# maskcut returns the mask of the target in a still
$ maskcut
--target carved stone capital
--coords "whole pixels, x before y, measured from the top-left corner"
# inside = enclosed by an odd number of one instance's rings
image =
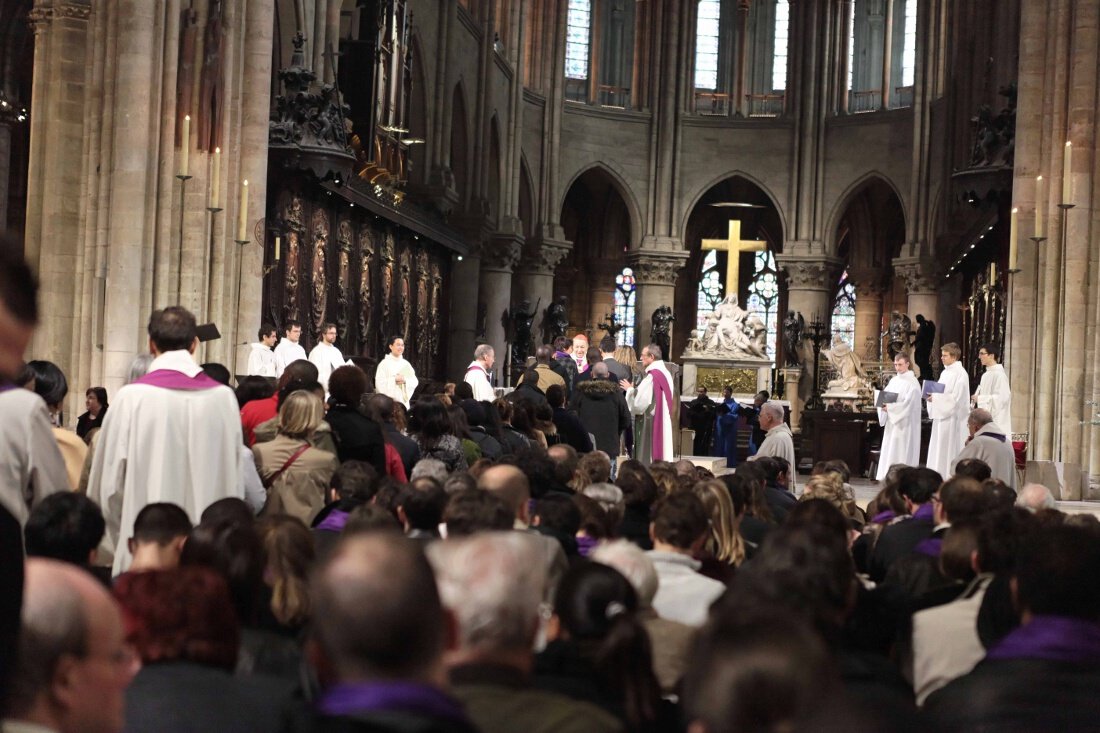
[[[927,294],[937,292],[940,286],[941,278],[939,263],[929,258],[898,258],[893,261],[895,274],[904,280],[908,294]]]
[[[568,256],[572,248],[571,243],[563,239],[557,239],[539,235],[527,241],[523,247],[519,270],[526,274],[553,276],[560,263]]]
[[[636,282],[640,285],[648,284],[674,286],[680,271],[685,265],[689,256],[688,252],[658,252],[643,250],[638,250],[627,254],[627,260],[633,271]]]
[[[775,256],[777,265],[786,273],[788,288],[798,290],[825,291],[833,291],[836,286],[837,276],[843,268],[843,262],[840,258],[818,255],[793,255],[780,253]]]
[[[860,299],[881,299],[889,289],[889,285],[886,280],[884,271],[877,269],[853,269],[849,268],[848,273],[849,279],[855,288],[858,303]]]
[[[482,271],[513,273],[519,261],[522,248],[522,237],[511,234],[498,234],[491,237],[480,246],[481,267]]]

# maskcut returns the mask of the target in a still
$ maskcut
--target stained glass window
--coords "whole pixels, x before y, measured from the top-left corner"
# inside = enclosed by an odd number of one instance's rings
[[[847,271],[845,271],[839,282],[831,318],[831,332],[834,337],[839,336],[854,350],[856,349],[855,340],[855,305],[856,297],[855,288],[849,280]]]
[[[788,0],[776,0],[774,44],[772,79],[772,87],[773,91],[785,90],[787,79],[787,63],[789,39],[790,11]]]
[[[702,338],[708,318],[722,299],[722,288],[721,275],[717,266],[717,251],[712,250],[707,253],[702,266],[702,274],[699,282],[697,296],[697,309],[696,336]]]
[[[912,86],[914,82],[915,59],[918,0],[905,0],[905,7],[902,60],[902,79],[901,86]]]
[[[634,346],[634,342],[636,303],[636,287],[635,280],[631,267],[625,267],[615,280],[614,311],[617,323],[623,326],[617,335],[617,346]]]
[[[720,0],[701,0],[698,4],[698,15],[696,36],[695,77],[695,87],[699,89],[717,90],[717,77],[719,42]]]
[[[588,79],[591,14],[591,0],[568,0],[566,48],[565,63],[565,77],[576,79]]]
[[[749,287],[749,296],[744,308],[751,314],[760,318],[767,327],[767,356],[774,358],[776,351],[779,300],[778,275],[774,257],[771,251],[757,252],[754,259],[754,273],[752,282]]]

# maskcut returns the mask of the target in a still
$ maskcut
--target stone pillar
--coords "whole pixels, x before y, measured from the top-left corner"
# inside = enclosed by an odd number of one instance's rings
[[[589,268],[587,275],[589,279],[588,321],[592,326],[590,337],[592,345],[598,345],[600,339],[608,333],[604,330],[599,328],[599,324],[607,321],[607,316],[614,311],[615,277],[621,271],[616,263],[601,263]]]
[[[677,276],[688,260],[688,253],[681,251],[660,252],[643,250],[637,250],[627,255],[628,262],[633,270],[637,285],[635,349],[640,355],[641,348],[652,341],[651,330],[651,318],[654,311],[661,305],[675,306],[675,285]],[[691,324],[673,322],[672,331],[679,327],[691,328]],[[678,355],[663,355],[664,360],[675,361]],[[670,344],[673,339],[670,331]]]
[[[450,332],[448,341],[449,355],[447,365],[447,375],[453,379],[461,379],[466,365],[472,360],[475,342],[479,290],[480,257],[472,251],[469,255],[455,257],[452,269],[451,305],[449,321]]]
[[[939,278],[938,265],[935,261],[927,259],[900,259],[894,259],[895,273],[904,279],[908,298],[907,303],[907,313],[914,322],[917,314],[921,314],[932,320],[936,319],[939,300]]]
[[[506,314],[512,304],[512,276],[519,259],[522,246],[522,236],[512,232],[497,232],[481,249],[480,285],[481,301],[486,305],[486,342],[493,346],[496,355],[498,375],[503,375],[507,357],[505,322]]]
[[[777,264],[787,275],[788,309],[800,312],[808,324],[816,318],[826,323],[830,320],[835,290],[836,275],[843,266],[843,261],[838,258],[826,255],[789,255],[781,253],[776,255]]]
[[[882,348],[883,316],[884,310],[883,300],[887,288],[880,271],[849,271],[856,291],[855,312],[855,350],[864,360],[877,361],[881,360]]]
[[[564,233],[558,228],[559,239],[539,237],[525,243],[517,274],[518,288],[523,297],[529,299],[532,307],[537,307],[537,312],[532,327],[533,341],[536,346],[543,343],[544,322],[544,312],[553,300],[554,273],[556,268],[569,253],[572,244],[564,239]]]

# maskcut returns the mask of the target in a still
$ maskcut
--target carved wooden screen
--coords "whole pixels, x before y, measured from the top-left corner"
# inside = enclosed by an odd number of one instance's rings
[[[393,335],[406,339],[405,356],[422,377],[442,374],[447,323],[444,296],[450,269],[450,253],[440,245],[367,212],[321,190],[308,187],[292,188],[273,180],[275,206],[266,219],[263,319],[274,323],[281,334],[286,320],[294,319],[302,322],[302,345],[308,350],[315,344],[322,324],[329,322],[337,324],[337,345],[346,357],[361,356],[377,360],[387,353],[385,341]],[[275,253],[275,237],[280,241],[278,260]]]
[[[1006,293],[1002,282],[1003,276],[995,264],[990,264],[986,270],[979,271],[972,280],[967,298],[959,307],[963,317],[963,363],[971,377],[973,391],[984,372],[977,354],[983,344],[993,343],[1003,355],[1006,326]]]

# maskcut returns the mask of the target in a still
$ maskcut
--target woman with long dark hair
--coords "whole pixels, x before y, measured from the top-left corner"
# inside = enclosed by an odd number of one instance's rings
[[[414,404],[409,416],[409,430],[419,446],[421,458],[435,458],[443,462],[449,472],[468,470],[468,465],[461,442],[455,434],[454,427],[446,408],[440,401],[430,396],[426,396]]]

